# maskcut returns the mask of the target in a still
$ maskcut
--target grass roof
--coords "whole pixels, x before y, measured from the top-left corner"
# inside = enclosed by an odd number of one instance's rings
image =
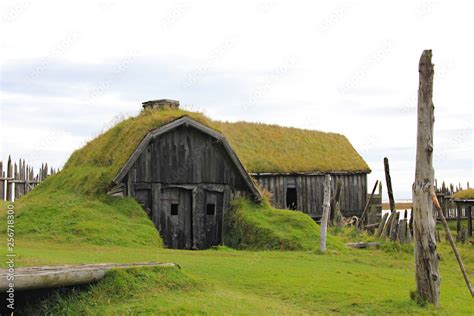
[[[94,193],[97,184],[103,188],[112,181],[141,141],[150,130],[157,128],[183,116],[187,116],[223,134],[227,139],[248,172],[309,172],[313,171],[326,172],[332,171],[365,172],[370,172],[369,167],[344,136],[338,134],[292,128],[256,123],[237,122],[233,123],[213,121],[199,113],[170,108],[159,110],[144,110],[137,116],[124,120],[101,135],[87,143],[84,147],[74,152],[66,164],[63,171],[67,172],[70,168],[93,168],[100,172],[94,173],[94,179],[89,179],[87,187],[83,187],[84,181],[73,181],[81,184],[81,188],[73,188],[89,193]],[[69,186],[71,181],[66,181],[64,185]],[[73,174],[78,177],[78,172]]]
[[[370,172],[370,168],[353,147],[345,136],[339,134],[293,128],[257,123],[239,122],[235,123],[221,122],[213,122],[216,127],[223,133],[248,171],[253,172],[311,172],[315,171],[322,172],[338,171],[359,172]]]
[[[457,192],[454,194],[454,198],[459,199],[474,199],[474,189],[465,189],[467,190],[462,190]]]

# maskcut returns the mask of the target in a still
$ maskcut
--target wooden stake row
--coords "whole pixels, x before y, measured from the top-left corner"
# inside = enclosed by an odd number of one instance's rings
[[[10,155],[4,169],[4,165],[2,161],[0,161],[0,200],[14,201],[30,191],[37,185],[43,181],[49,176],[54,174],[60,171],[49,167],[47,163],[43,163],[40,169],[35,174],[34,168],[26,163],[24,159],[20,159],[17,163],[12,161]]]

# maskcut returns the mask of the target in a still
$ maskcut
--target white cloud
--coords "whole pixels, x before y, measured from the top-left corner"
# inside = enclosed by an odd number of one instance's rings
[[[435,140],[435,162],[437,178],[454,182],[473,181],[473,98],[471,93],[474,45],[469,39],[474,25],[470,16],[474,5],[467,1],[452,3],[438,1],[388,2],[372,1],[360,2],[338,1],[322,3],[311,1],[291,2],[274,0],[222,2],[223,1],[176,1],[83,1],[79,2],[49,1],[35,2],[15,1],[1,2],[0,8],[4,14],[0,16],[2,81],[1,92],[1,158],[10,153],[18,157],[28,156],[28,149],[37,139],[52,133],[59,136],[53,147],[42,150],[41,156],[62,165],[74,148],[102,130],[116,115],[136,113],[145,99],[165,97],[179,99],[181,103],[204,111],[216,119],[257,121],[344,133],[363,155],[374,170],[369,180],[383,179],[382,158],[388,155],[391,161],[396,197],[409,198],[414,165],[418,76],[418,59],[423,49],[432,48],[435,66],[434,102],[436,107]]]

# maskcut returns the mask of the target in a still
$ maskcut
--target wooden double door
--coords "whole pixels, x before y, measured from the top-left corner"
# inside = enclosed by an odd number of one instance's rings
[[[177,249],[206,249],[218,245],[222,243],[223,216],[225,206],[224,203],[224,186],[219,190],[200,185],[193,186],[173,185],[153,185],[151,189],[152,218],[162,237],[166,247]]]

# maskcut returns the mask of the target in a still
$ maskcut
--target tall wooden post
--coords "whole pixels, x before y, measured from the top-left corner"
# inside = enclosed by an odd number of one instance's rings
[[[327,227],[330,209],[331,181],[331,176],[328,174],[326,174],[325,177],[324,191],[323,210],[320,229],[320,248],[321,252],[326,252],[326,245]]]
[[[415,181],[413,185],[413,205],[415,252],[415,268],[417,291],[420,297],[437,307],[439,306],[440,291],[439,287],[440,281],[440,276],[438,270],[439,261],[436,249],[435,228],[435,219],[433,216],[433,204],[430,193],[434,185],[434,170],[432,166],[433,150],[433,140],[434,108],[432,100],[433,88],[433,75],[434,71],[432,61],[431,63],[432,54],[431,50],[425,50],[422,54],[419,63],[418,117],[416,161],[416,166]]]
[[[389,166],[389,162],[387,157],[384,158],[384,163],[385,175],[387,187],[387,192],[388,194],[390,207],[391,213],[395,213],[396,211],[395,201],[394,198],[393,194],[391,178]]]

